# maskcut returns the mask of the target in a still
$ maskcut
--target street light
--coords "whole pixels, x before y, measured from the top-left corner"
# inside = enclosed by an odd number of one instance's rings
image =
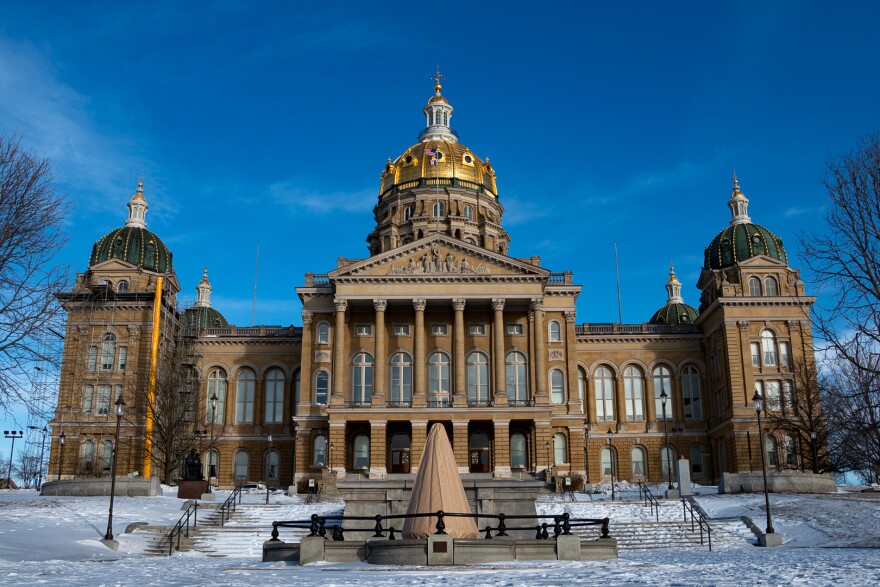
[[[590,483],[589,471],[588,456],[588,442],[590,438],[589,430],[590,431],[589,425],[587,419],[584,422],[584,447],[585,469],[585,483],[588,484]]]
[[[607,434],[609,450],[609,455],[611,475],[612,502],[615,498],[614,475],[614,453],[613,449],[612,440],[613,433],[610,427],[608,428]]]
[[[767,482],[767,471],[763,430],[761,422],[761,413],[763,409],[764,400],[760,393],[756,390],[755,394],[752,399],[756,410],[759,432],[759,437],[763,476],[766,514],[766,534],[774,533],[772,523],[768,489]]]
[[[816,440],[817,438],[817,432],[811,429],[810,432],[811,443],[812,461],[812,469],[814,474],[818,474],[818,453]]]
[[[668,475],[668,490],[673,490],[674,488],[672,482],[672,465],[670,457],[668,430],[668,422],[666,416],[666,407],[668,396],[666,393],[664,385],[661,380],[661,392],[660,396],[662,408],[662,414],[664,422],[665,444],[665,452]]]
[[[23,438],[23,431],[19,430],[19,431],[12,430],[10,431],[4,431],[5,438],[12,439],[8,471],[7,478],[7,488],[12,489],[12,481],[11,474],[13,461],[14,451],[14,447],[15,439]]]
[[[268,447],[268,451],[266,457],[266,504],[270,503],[269,502],[269,495],[270,491],[269,486],[269,478],[272,477],[271,466],[271,460],[272,441],[273,441],[271,432],[267,437]]]
[[[111,488],[107,530],[105,535],[104,540],[113,540],[112,525],[113,507],[114,503],[116,471],[118,452],[119,436],[121,419],[123,414],[125,403],[121,394],[115,403],[116,409],[116,417],[115,440],[113,450],[113,454],[111,474]]]
[[[295,420],[292,423],[293,449],[293,476],[294,494],[298,493],[298,490],[296,478],[296,457],[298,437],[297,436],[297,430],[298,426]]]
[[[215,477],[212,462],[214,457],[213,447],[214,443],[214,428],[216,417],[216,413],[218,398],[215,390],[210,398],[212,411],[211,414],[211,420],[210,439],[208,459],[208,479],[209,483],[208,488],[208,492],[211,493],[211,481],[212,477]]]
[[[329,473],[332,478],[333,472],[333,455],[335,446],[332,442],[329,446],[329,459],[328,457]]]
[[[63,457],[64,453],[63,452],[65,441],[65,435],[63,431],[62,431],[59,437],[59,454],[58,473],[57,477],[59,482],[61,480]]]
[[[549,484],[550,478],[552,467],[552,463],[550,449],[550,443],[548,440],[545,445],[547,453],[548,465],[546,475],[545,473],[546,480]]]

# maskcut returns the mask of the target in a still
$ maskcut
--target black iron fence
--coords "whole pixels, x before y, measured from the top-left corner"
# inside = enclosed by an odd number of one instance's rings
[[[658,500],[652,493],[647,485],[644,482],[640,481],[638,483],[640,499],[644,499],[644,505],[651,508],[651,513],[655,515],[657,523],[659,521],[659,513],[660,505]]]
[[[185,534],[188,539],[190,530],[190,521],[192,521],[192,528],[195,529],[197,525],[197,514],[199,503],[198,501],[193,501],[177,522],[168,533],[165,537],[168,541],[168,555],[171,556],[175,545],[175,537],[176,539],[176,547],[179,551],[180,547],[181,534]]]
[[[698,508],[687,499],[682,498],[683,511],[685,524],[688,520],[688,515],[690,513],[691,531],[695,531],[695,525],[699,525],[700,533],[700,543],[704,545],[704,530],[710,552],[712,549],[712,544],[711,539],[712,529],[709,524],[708,520]]]
[[[571,528],[594,526],[601,526],[601,538],[609,538],[609,518],[597,519],[572,519],[568,513],[556,515],[523,515],[452,513],[440,510],[430,513],[365,516],[321,516],[313,513],[310,520],[278,521],[273,522],[272,541],[279,541],[279,528],[296,528],[309,530],[308,536],[326,537],[329,530],[332,541],[345,541],[345,532],[373,532],[372,537],[395,540],[402,531],[392,525],[394,520],[404,520],[413,518],[436,517],[435,534],[445,534],[446,525],[444,519],[452,517],[464,517],[473,518],[479,528],[481,520],[493,521],[496,525],[486,524],[480,531],[486,539],[509,536],[508,531],[535,531],[535,539],[547,539],[562,535],[572,535]],[[345,522],[363,522],[374,520],[375,524],[372,530],[366,528],[345,528]],[[538,524],[522,525],[514,524],[534,520]]]

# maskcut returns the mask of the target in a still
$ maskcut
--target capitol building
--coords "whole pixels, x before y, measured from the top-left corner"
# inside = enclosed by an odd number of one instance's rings
[[[570,476],[595,483],[612,479],[660,483],[679,459],[686,459],[692,481],[715,485],[723,474],[760,468],[758,425],[752,399],[757,389],[766,397],[766,410],[782,410],[795,385],[792,366],[814,351],[808,311],[813,302],[777,235],[750,220],[749,201],[734,177],[731,195],[717,194],[718,229],[707,233],[698,299],[686,300],[672,266],[667,283],[656,283],[659,309],[639,323],[576,323],[576,308],[582,288],[570,270],[544,267],[539,256],[511,257],[495,166],[463,144],[451,125],[454,110],[438,80],[423,110],[426,122],[414,143],[383,165],[366,258],[341,258],[336,267],[317,267],[295,288],[303,306],[301,326],[235,326],[211,303],[210,275],[176,275],[171,250],[147,226],[148,199],[142,184],[128,202],[128,220],[95,243],[86,267],[69,291],[57,294],[68,314],[58,404],[54,419],[49,471],[67,478],[109,475],[115,426],[115,401],[125,401],[117,474],[162,475],[169,438],[177,437],[174,451],[196,448],[214,485],[229,486],[245,481],[262,481],[273,487],[306,486],[310,480],[406,479],[416,474],[428,431],[435,422],[446,427],[460,473],[480,478],[519,479]],[[768,427],[766,444],[770,467],[800,467],[801,440]],[[184,310],[176,303],[182,281],[196,284],[196,304]]]

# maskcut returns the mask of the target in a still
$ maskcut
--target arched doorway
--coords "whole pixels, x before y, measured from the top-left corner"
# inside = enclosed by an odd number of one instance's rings
[[[411,439],[408,433],[399,432],[393,435],[391,441],[391,473],[410,473],[410,459]]]

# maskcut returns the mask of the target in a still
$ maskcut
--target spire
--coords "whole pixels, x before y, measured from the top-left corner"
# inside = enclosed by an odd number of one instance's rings
[[[666,285],[668,296],[667,304],[680,303],[684,303],[683,299],[681,296],[681,290],[682,286],[680,281],[676,277],[673,264],[670,261],[670,275]]]
[[[438,140],[452,142],[458,142],[458,135],[450,126],[450,121],[454,110],[447,100],[441,93],[442,87],[441,83],[445,78],[440,74],[439,65],[433,77],[435,94],[429,100],[423,111],[426,117],[426,128],[419,133],[419,141]]]
[[[750,223],[751,220],[748,214],[748,207],[749,201],[741,191],[735,171],[733,177],[733,190],[728,205],[730,208],[732,216],[730,224],[732,225]]]
[[[127,205],[129,211],[129,215],[124,226],[130,226],[140,228],[146,228],[145,215],[149,207],[143,195],[143,181],[141,176],[138,182],[137,190],[130,200]]]
[[[197,299],[195,303],[195,307],[210,307],[210,296],[213,289],[208,279],[208,269],[206,264],[202,278],[197,287]]]

